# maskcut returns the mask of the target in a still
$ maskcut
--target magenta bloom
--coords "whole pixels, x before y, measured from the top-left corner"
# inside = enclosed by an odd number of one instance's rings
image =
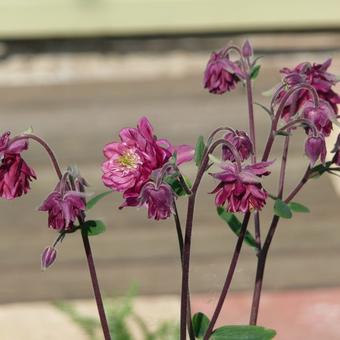
[[[222,206],[226,205],[227,210],[230,212],[242,212],[244,213],[253,210],[261,210],[265,204],[268,194],[261,185],[259,177],[270,173],[267,168],[273,162],[262,162],[246,166],[239,171],[236,164],[229,161],[227,161],[221,165],[222,171],[217,173],[212,174],[212,176],[220,181],[219,183],[212,193],[216,193],[215,202],[216,206]]]
[[[241,157],[241,161],[243,161],[249,158],[253,151],[252,143],[249,137],[246,132],[237,130],[227,133],[224,137],[224,139],[234,145]],[[228,160],[233,162],[235,161],[233,153],[230,150],[227,146],[223,146],[222,150],[222,159],[224,160]]]
[[[204,75],[204,88],[208,89],[210,93],[218,94],[222,94],[235,88],[237,84],[242,77],[242,71],[237,63],[230,60],[228,55],[224,55],[224,51],[222,50],[219,52],[213,52],[207,65]]]
[[[336,120],[336,115],[333,110],[331,106],[325,101],[321,100],[318,107],[314,107],[314,103],[311,101],[307,101],[304,105],[303,109],[302,116],[312,122],[320,133],[322,133],[325,137],[329,136],[332,130],[333,126],[332,121]],[[306,128],[307,134],[310,130],[310,128]]]
[[[1,160],[0,171],[0,197],[9,200],[14,199],[21,196],[29,191],[30,187],[30,183],[32,179],[36,179],[36,176],[34,170],[28,166],[26,162],[23,159],[20,154],[5,154]]]
[[[177,155],[178,164],[193,159],[193,148],[189,146],[183,145],[176,147],[172,146],[167,140],[162,139],[158,140],[154,135],[152,126],[146,117],[142,117],[138,123],[137,128],[125,128],[120,131],[120,142],[112,142],[106,145],[103,151],[106,158],[102,166],[103,175],[102,179],[105,185],[115,191],[122,192],[125,200],[122,206],[136,206],[138,203],[138,197],[144,184],[148,182],[153,171],[161,168],[170,158],[175,151]]]
[[[52,265],[55,261],[57,254],[57,252],[55,248],[50,246],[50,247],[45,248],[41,256],[41,266],[42,270],[45,270]]]
[[[328,59],[322,64],[318,64],[314,63],[313,65],[307,62],[297,65],[294,69],[284,68],[279,72],[285,76],[284,80],[289,86],[301,83],[307,83],[314,87],[320,98],[329,103],[336,115],[338,113],[337,104],[340,104],[340,97],[332,88],[337,82],[335,75],[327,72],[332,60]],[[283,112],[283,116],[287,121],[290,116],[290,110],[292,102],[296,99],[296,113],[303,105],[306,101],[312,99],[308,90],[302,90],[297,93],[296,98],[291,97],[291,98],[287,103]],[[279,103],[288,89],[282,89],[277,98],[275,103]]]
[[[48,211],[48,226],[59,231],[71,229],[78,216],[85,210],[85,201],[83,195],[79,192],[67,190],[67,185],[64,181],[64,178],[58,184],[53,192],[49,194],[38,210],[41,211]]]
[[[306,141],[305,146],[305,152],[308,157],[309,157],[311,165],[314,165],[319,158],[323,164],[325,161],[327,152],[325,140],[323,136],[319,135],[320,136],[309,136]]]
[[[153,182],[149,182],[144,185],[139,198],[139,206],[146,206],[148,210],[148,218],[152,218],[156,220],[165,219],[169,218],[171,216],[173,209],[173,203],[174,195],[171,188],[168,184],[163,183],[157,188]]]

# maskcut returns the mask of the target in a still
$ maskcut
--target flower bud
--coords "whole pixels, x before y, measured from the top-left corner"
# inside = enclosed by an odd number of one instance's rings
[[[247,58],[252,56],[253,54],[253,49],[249,41],[250,40],[246,40],[243,45],[242,48],[242,53],[243,57]]]
[[[324,163],[325,161],[327,151],[325,142],[324,137],[320,135],[321,136],[309,136],[306,141],[305,146],[305,152],[308,157],[309,157],[311,165],[314,165],[316,161],[320,158],[321,162]]]
[[[43,271],[44,271],[53,264],[56,258],[57,252],[55,248],[50,246],[50,247],[45,248],[45,249],[42,254],[41,259],[41,267]]]

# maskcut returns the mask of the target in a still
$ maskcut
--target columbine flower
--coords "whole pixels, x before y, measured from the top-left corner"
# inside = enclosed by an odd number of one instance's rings
[[[169,218],[171,216],[173,209],[173,203],[174,195],[171,188],[168,184],[162,183],[157,187],[153,182],[149,182],[144,185],[139,198],[139,206],[146,206],[148,210],[148,218],[152,218],[156,220],[165,219]]]
[[[16,198],[21,196],[29,191],[31,179],[37,179],[34,170],[28,166],[21,156],[21,152],[28,148],[28,140],[22,140],[11,142],[10,136],[10,132],[5,132],[0,138],[0,197],[8,200]]]
[[[52,265],[55,261],[57,254],[57,252],[55,248],[50,246],[45,248],[41,256],[41,266],[42,270],[45,270]]]
[[[137,128],[128,128],[120,130],[120,142],[112,142],[106,145],[103,151],[106,159],[102,166],[103,175],[102,179],[105,185],[115,191],[122,192],[125,201],[121,207],[128,206],[136,206],[138,203],[138,197],[144,184],[149,181],[151,175],[154,170],[159,169],[167,162],[172,155],[176,152],[178,161],[177,164],[186,161],[191,160],[193,156],[193,148],[186,145],[182,145],[178,147],[172,146],[167,140],[163,139],[158,140],[153,134],[153,129],[147,118],[143,117],[139,122]]]
[[[81,213],[85,211],[85,205],[84,194],[74,191],[69,190],[69,186],[66,181],[66,176],[64,176],[62,180],[58,183],[54,191],[48,195],[48,196],[39,208],[39,211],[48,211],[48,226],[59,231],[64,230],[68,230],[72,228],[73,224]]]
[[[305,146],[305,152],[308,157],[309,157],[311,165],[314,165],[316,161],[320,158],[321,162],[324,163],[325,161],[327,151],[324,137],[321,135],[317,136],[309,136],[306,141]]]
[[[284,68],[280,71],[284,76],[284,81],[288,86],[303,83],[307,83],[314,87],[320,98],[329,103],[336,115],[338,112],[337,104],[340,104],[340,97],[332,88],[337,82],[335,75],[328,72],[327,71],[331,63],[331,59],[327,59],[323,64],[318,64],[314,63],[313,65],[307,62],[297,65],[294,69]],[[284,107],[283,116],[287,121],[290,117],[290,110],[292,102],[296,100],[296,112],[301,108],[306,101],[311,99],[310,91],[305,90],[299,90],[295,99],[293,95]],[[279,103],[287,90],[287,88],[280,91],[275,103]]]
[[[217,173],[211,174],[214,178],[218,179],[220,182],[212,193],[216,193],[215,202],[216,206],[222,206],[226,205],[227,210],[231,212],[242,212],[244,213],[254,209],[257,210],[261,210],[265,204],[268,194],[261,185],[259,177],[270,173],[267,168],[273,162],[262,162],[246,166],[239,170],[237,164],[227,161],[220,165],[223,170]]]
[[[237,62],[234,62],[230,60],[228,55],[225,55],[224,50],[217,52],[213,52],[207,65],[204,75],[204,88],[208,89],[210,93],[222,94],[235,88],[237,83],[242,77],[242,72]]]
[[[241,162],[249,158],[253,151],[252,143],[249,137],[246,132],[237,130],[227,133],[224,137],[224,139],[234,145],[236,149],[239,153],[241,158]],[[224,160],[235,161],[234,155],[233,154],[227,146],[223,146],[222,149],[222,159]]]
[[[340,133],[337,138],[337,140],[332,151],[330,152],[334,153],[334,155],[332,159],[332,163],[338,165],[336,166],[340,166]]]
[[[326,137],[330,135],[333,127],[332,125],[332,121],[336,120],[336,115],[333,110],[331,106],[324,100],[320,100],[319,106],[315,107],[314,103],[311,101],[307,101],[304,105],[302,113],[303,117],[309,120],[315,125],[316,129]],[[307,134],[310,130],[310,128],[306,128]]]
[[[250,40],[246,40],[243,45],[242,48],[242,56],[246,58],[248,58],[252,56],[253,54],[253,49],[249,41]]]

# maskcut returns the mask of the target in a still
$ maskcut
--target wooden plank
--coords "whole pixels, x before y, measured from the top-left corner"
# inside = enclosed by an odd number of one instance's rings
[[[293,29],[340,28],[340,2],[336,0],[327,0],[322,3],[322,7],[328,10],[320,10],[320,3],[306,0],[278,2],[268,0],[243,2],[219,0],[209,1],[203,0],[77,0],[1,0],[0,5],[0,38],[64,37],[71,36],[128,35],[197,32],[228,31]]]

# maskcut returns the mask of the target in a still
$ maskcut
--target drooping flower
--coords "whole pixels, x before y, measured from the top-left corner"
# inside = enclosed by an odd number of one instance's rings
[[[324,100],[320,100],[319,106],[315,107],[314,103],[308,99],[303,107],[302,116],[311,121],[315,125],[316,129],[326,137],[329,136],[332,130],[333,126],[332,122],[336,120],[336,115],[333,110],[331,106]],[[306,132],[309,134],[310,128],[306,128]]]
[[[313,64],[306,62],[297,65],[294,69],[284,68],[280,71],[284,77],[283,82],[287,84],[287,87],[282,89],[276,99],[276,103],[279,103],[290,86],[305,83],[314,87],[320,98],[329,103],[336,115],[338,112],[337,104],[340,104],[340,96],[333,90],[333,86],[336,84],[337,80],[335,75],[327,71],[331,64],[332,59],[328,59],[322,64]],[[312,100],[309,90],[300,90],[287,101],[282,115],[284,119],[288,120],[292,114],[290,112],[292,104],[296,105],[293,115],[302,107],[307,100]]]
[[[212,193],[216,193],[215,202],[217,206],[225,206],[229,212],[242,212],[244,213],[253,210],[261,210],[265,204],[268,194],[264,188],[263,188],[259,177],[269,174],[268,166],[272,164],[272,162],[262,162],[246,166],[239,170],[237,164],[227,161],[220,165],[223,171],[211,175],[220,182]]]
[[[164,183],[160,184],[158,188],[153,182],[149,182],[144,185],[139,198],[139,206],[146,206],[148,210],[148,218],[152,218],[156,220],[165,219],[169,218],[173,211],[173,203],[174,195],[171,188],[168,184]]]
[[[78,216],[85,211],[85,204],[84,195],[76,191],[71,191],[66,179],[65,175],[57,185],[54,191],[49,194],[38,210],[41,211],[48,211],[48,226],[59,231],[71,229]]]
[[[336,142],[332,151],[330,152],[334,153],[334,155],[332,159],[332,163],[338,165],[336,166],[340,166],[340,133],[337,138]]]
[[[208,89],[210,93],[218,94],[222,94],[235,88],[237,83],[239,82],[242,77],[242,72],[237,62],[231,61],[228,55],[224,53],[224,50],[217,52],[213,52],[207,65],[205,70],[204,77],[204,88]]]
[[[228,133],[224,136],[224,139],[234,145],[236,149],[239,153],[241,158],[241,161],[248,159],[253,152],[253,148],[252,143],[247,133],[243,131],[241,131],[235,130]],[[224,160],[228,160],[234,162],[235,160],[233,153],[230,150],[227,146],[223,146],[222,149],[222,159]]]
[[[42,270],[46,270],[49,267],[54,263],[56,259],[57,253],[56,249],[53,247],[50,246],[45,248],[41,256],[41,266]]]
[[[305,152],[308,157],[310,160],[310,165],[314,165],[319,158],[323,164],[325,161],[327,152],[325,140],[323,136],[319,135],[320,136],[309,136],[306,141],[305,144]]]
[[[36,179],[36,175],[33,169],[29,167],[21,156],[21,153],[28,148],[28,141],[25,139],[12,142],[10,138],[10,132],[5,132],[0,138],[0,197],[9,200],[19,197],[28,192],[30,188],[30,182],[34,179]]]
[[[176,151],[178,164],[193,159],[193,148],[189,146],[185,145],[174,147],[165,139],[157,139],[153,134],[153,128],[146,117],[143,117],[139,120],[137,128],[125,128],[120,131],[120,142],[112,142],[106,145],[103,152],[106,159],[102,166],[103,175],[102,179],[105,185],[115,191],[122,192],[125,200],[121,207],[138,205],[138,197],[144,184],[148,182],[153,171],[161,168]]]

